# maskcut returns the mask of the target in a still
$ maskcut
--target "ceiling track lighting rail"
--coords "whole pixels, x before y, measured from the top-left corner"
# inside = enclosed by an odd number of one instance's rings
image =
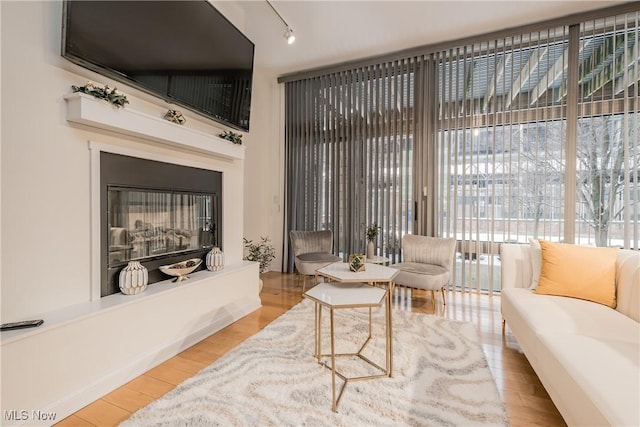
[[[284,33],[284,36],[287,41],[288,44],[293,44],[295,40],[295,37],[293,29],[291,27],[284,19],[271,3],[269,0],[265,0],[268,5],[270,6],[273,11],[283,23],[286,29]]]

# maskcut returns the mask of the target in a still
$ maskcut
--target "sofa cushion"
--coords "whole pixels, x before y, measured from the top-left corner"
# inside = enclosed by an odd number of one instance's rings
[[[542,251],[542,263],[539,284],[535,290],[537,294],[556,295],[578,298],[599,303],[612,307],[616,306],[615,284],[616,262],[618,248],[608,248],[592,247],[550,242],[544,240],[540,240]]]
[[[539,283],[541,269],[542,259],[542,251],[539,240],[531,238],[530,241],[530,258],[531,262],[532,278],[530,286],[532,290],[536,289]]]
[[[575,417],[566,421],[583,424],[588,419],[593,425],[605,420],[608,425],[638,425],[639,412],[637,404],[640,398],[638,373],[640,369],[640,323],[607,306],[575,298],[537,294],[526,288],[509,288],[503,290],[501,300],[504,315],[513,330],[527,357],[543,380],[545,386],[560,409],[565,409],[569,404],[573,409],[569,412]],[[576,404],[584,416],[574,412]],[[555,382],[548,382],[547,378],[554,378]]]
[[[544,347],[552,356],[585,396],[590,403],[611,426],[640,426],[640,410],[638,406],[640,399],[640,380],[638,376],[640,355],[640,330],[637,323],[627,318],[635,324],[636,328],[626,328],[626,333],[619,333],[612,336],[550,333],[541,334],[540,339]],[[618,327],[616,319],[605,318],[601,319],[602,324],[612,329]],[[596,422],[593,418],[589,422]]]
[[[539,334],[550,332],[561,334],[578,334],[586,336],[615,338],[619,336],[623,338],[628,336],[630,330],[640,332],[640,324],[615,310],[606,306],[575,298],[546,295],[540,295],[526,288],[509,288],[503,290],[502,295],[503,304],[508,303],[518,315],[534,333]]]
[[[616,310],[640,323],[640,252],[633,250],[623,250],[619,251],[616,263],[616,287],[617,303]]]

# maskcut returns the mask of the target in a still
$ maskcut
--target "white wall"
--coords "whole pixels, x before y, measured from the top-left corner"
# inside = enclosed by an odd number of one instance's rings
[[[245,210],[244,219],[245,235],[248,239],[257,240],[262,236],[268,236],[276,250],[276,259],[269,265],[272,271],[281,271],[282,258],[284,201],[283,178],[284,138],[280,102],[282,87],[276,83],[276,77],[259,71],[254,74],[254,86],[251,129],[252,136],[247,148],[245,162],[245,183],[244,202]]]
[[[263,70],[256,66],[254,73],[250,133],[245,137],[247,147],[245,161],[244,208],[244,237],[256,241],[262,236],[268,236],[276,251],[276,258],[270,265],[271,270],[280,272],[282,263],[284,191],[283,176],[284,143],[282,99],[283,93],[282,85],[277,84],[277,76]],[[247,24],[242,9],[236,2],[213,0],[214,6],[219,10],[235,25],[241,29]],[[253,40],[256,51],[260,50],[263,40]],[[273,19],[270,14],[267,19]]]
[[[1,322],[37,317],[67,319],[58,323],[46,321],[43,327],[20,336],[2,333],[2,410],[39,409],[52,408],[64,412],[76,410],[83,399],[92,399],[167,358],[204,333],[209,333],[259,306],[257,267],[242,265],[242,237],[276,236],[279,212],[272,205],[274,195],[279,195],[278,173],[279,150],[270,148],[277,139],[277,124],[271,117],[272,104],[278,101],[276,80],[257,71],[252,104],[251,132],[245,135],[245,160],[228,160],[153,144],[148,141],[66,122],[64,95],[71,93],[71,85],[80,85],[89,80],[113,86],[126,93],[131,103],[125,107],[161,116],[170,106],[152,97],[74,65],[60,57],[62,3],[52,1],[0,1],[1,35],[1,143],[0,258]],[[223,241],[226,263],[237,267],[233,274],[212,275],[205,271],[198,282],[181,289],[170,288],[171,296],[143,295],[142,302],[108,309],[90,302],[91,277],[90,156],[88,140],[188,162],[203,164],[224,174],[224,220]],[[129,335],[110,332],[114,316],[127,324],[136,319],[136,312],[166,314],[170,306],[175,307],[172,317],[160,316],[160,321],[178,319],[176,328],[167,326],[166,335],[153,333],[149,323],[139,323]],[[223,127],[178,107],[187,119],[186,126],[215,134]],[[96,337],[105,338],[105,347],[115,349],[114,358],[102,356],[106,365],[98,367],[87,361],[98,355],[100,348],[91,341]],[[64,315],[77,310],[92,313],[75,322]],[[74,354],[83,356],[81,368],[75,369],[72,360]],[[232,20],[242,30],[242,17],[234,16]],[[135,365],[120,367],[131,359]],[[205,318],[204,329],[196,326]],[[82,342],[90,336],[89,344]]]
[[[151,145],[144,141],[70,124],[65,119],[65,102],[62,95],[71,93],[71,85],[82,85],[88,80],[114,85],[127,94],[131,102],[127,107],[162,114],[169,106],[147,95],[74,65],[60,57],[61,2],[2,2],[2,9],[2,214],[2,304],[1,318],[3,322],[29,317],[89,300],[90,177],[88,139],[211,164],[211,168],[224,171],[225,182],[232,182],[231,191],[225,192],[224,247],[228,261],[241,260],[244,221],[249,224],[248,237],[272,233],[263,215],[272,211],[272,206],[262,207],[275,191],[267,176],[272,165],[277,163],[277,151],[267,149],[272,137],[261,135],[272,126],[269,116],[270,89],[259,88],[257,84],[269,85],[268,81],[258,75],[253,102],[251,132],[245,135],[247,161],[233,162]],[[221,126],[181,109],[187,118],[186,126],[219,133]],[[247,172],[247,194],[244,193],[245,163]],[[250,204],[247,216],[243,215],[247,200]],[[266,192],[263,185],[270,185]]]

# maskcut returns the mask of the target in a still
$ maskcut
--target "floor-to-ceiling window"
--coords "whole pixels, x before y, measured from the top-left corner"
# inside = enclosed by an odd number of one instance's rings
[[[578,108],[576,160],[576,221],[575,240],[581,243],[602,246],[616,246],[640,249],[640,183],[640,122],[639,103],[640,56],[639,13],[606,17],[586,22],[580,25],[579,44],[580,48],[579,63]]]
[[[527,242],[528,238],[561,239],[563,235],[564,201],[565,186],[566,110],[567,99],[563,94],[568,74],[568,27],[559,27],[543,31],[531,32],[439,52],[428,59],[437,63],[438,71],[434,101],[437,105],[435,125],[437,162],[436,230],[439,235],[455,237],[459,241],[454,283],[461,288],[499,290],[499,244],[503,242]]]
[[[379,253],[398,259],[401,237],[407,232],[457,238],[458,248],[453,286],[467,290],[500,291],[499,245],[503,242],[527,243],[531,238],[640,249],[640,101],[639,4],[627,4],[598,12],[529,26],[485,36],[460,44],[450,42],[413,52],[413,57],[302,79],[292,79],[287,84],[287,149],[288,157],[288,229],[332,228],[339,231],[338,250],[349,252],[365,246],[360,226],[377,221],[384,229],[378,245]],[[324,171],[320,174],[301,164],[310,159]],[[301,115],[319,115],[321,125]],[[322,108],[318,109],[314,93],[320,93]],[[320,145],[322,154],[308,155]],[[304,184],[295,182],[297,177],[305,177]],[[317,221],[319,211],[327,221]]]
[[[437,165],[436,229],[438,235],[455,237],[459,242],[455,285],[466,289],[499,290],[499,243],[504,242],[526,242],[531,238],[607,246],[638,248],[638,184],[640,157],[638,107],[638,16],[636,12],[589,21],[569,27],[551,28],[455,48],[433,54],[429,59],[437,64],[438,74],[435,84]]]

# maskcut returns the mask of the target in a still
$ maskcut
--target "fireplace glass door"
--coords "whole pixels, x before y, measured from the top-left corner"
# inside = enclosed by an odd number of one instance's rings
[[[108,187],[108,225],[109,245],[108,249],[109,267],[113,268],[133,260],[142,260],[209,248],[218,243],[214,209],[215,203],[215,195],[209,194]]]

